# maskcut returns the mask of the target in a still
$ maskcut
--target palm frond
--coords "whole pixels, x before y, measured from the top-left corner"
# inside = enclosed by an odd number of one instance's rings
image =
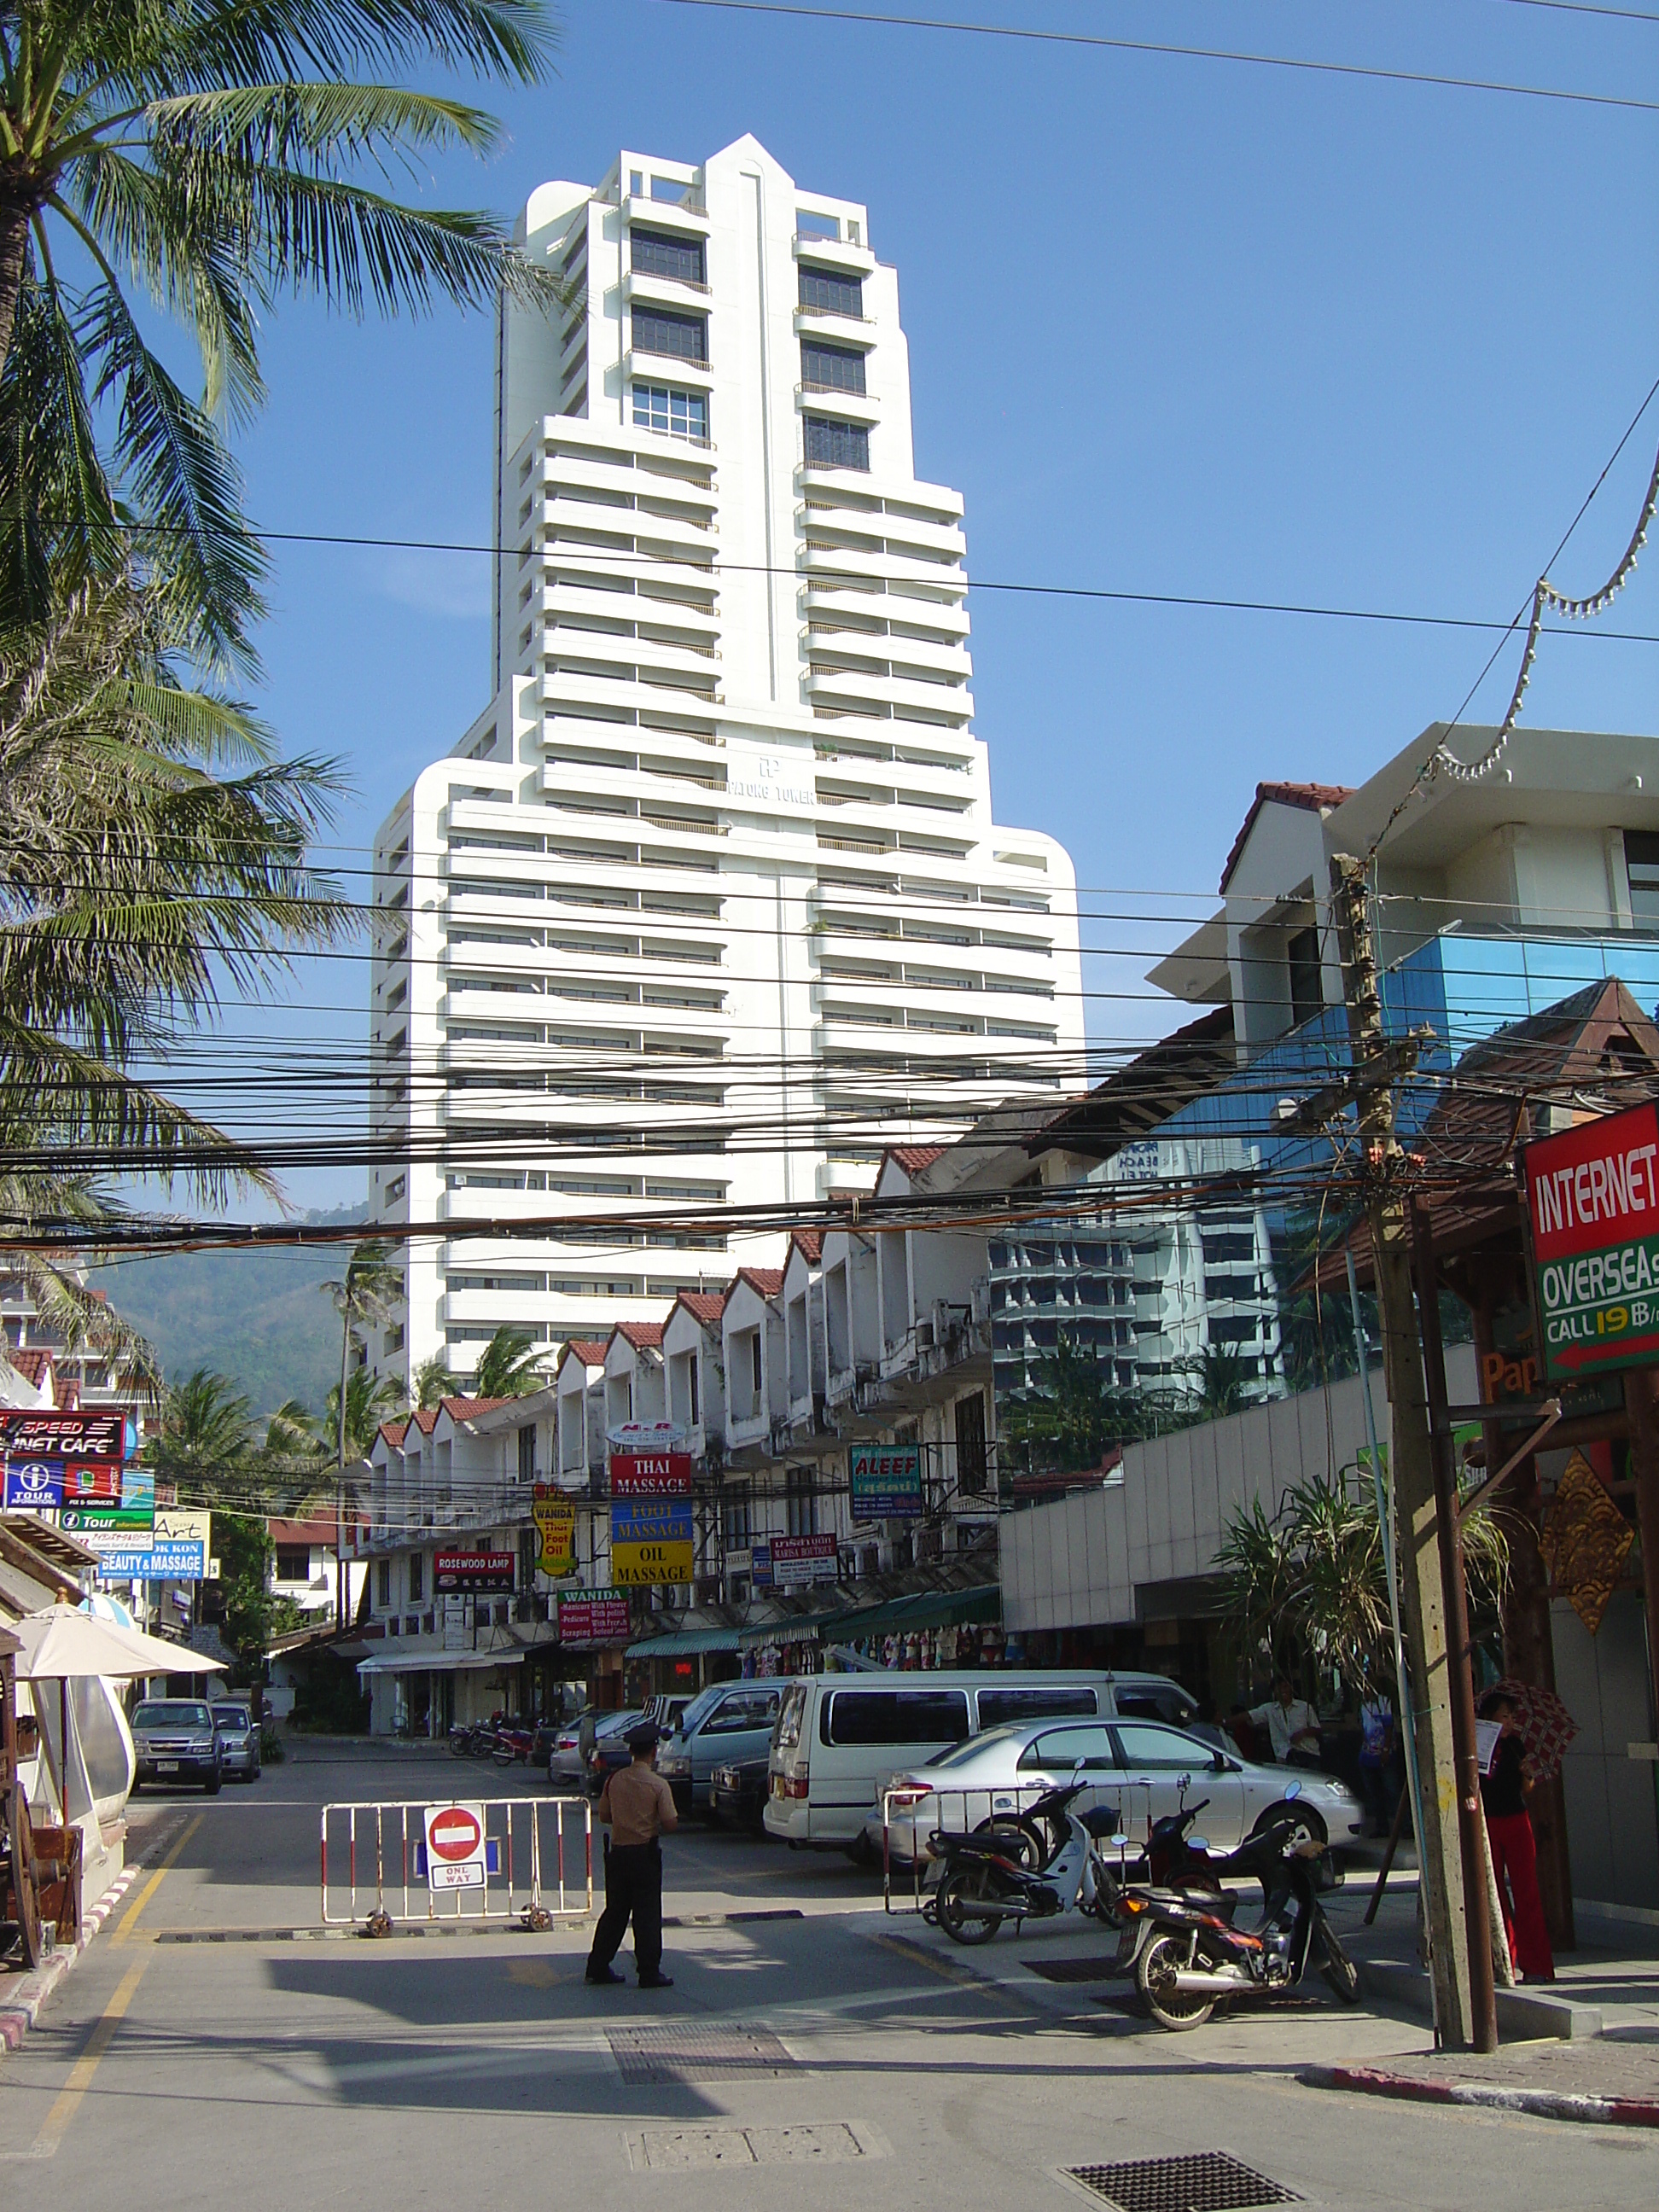
[[[135,541],[154,575],[161,602],[185,629],[188,644],[212,666],[258,667],[248,631],[266,609],[260,586],[267,560],[240,507],[240,474],[205,411],[190,400],[146,343],[118,286],[107,281],[90,293],[76,326],[82,356],[98,366],[92,396],[94,404],[112,398],[118,406],[115,459],[142,507],[146,523]]]

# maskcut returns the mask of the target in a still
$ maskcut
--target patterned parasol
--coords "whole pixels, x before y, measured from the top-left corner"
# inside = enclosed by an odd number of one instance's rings
[[[1523,1760],[1527,1771],[1537,1781],[1548,1781],[1559,1771],[1565,1748],[1579,1731],[1565,1705],[1553,1692],[1506,1676],[1486,1694],[1490,1697],[1500,1692],[1513,1700],[1523,1747]]]

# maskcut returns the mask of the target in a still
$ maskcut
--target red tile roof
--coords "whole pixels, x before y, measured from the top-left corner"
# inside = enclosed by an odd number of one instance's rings
[[[1340,806],[1352,793],[1352,787],[1309,782],[1258,782],[1255,795],[1231,847],[1220,877],[1219,890],[1224,895],[1262,806],[1272,803],[1318,813]]]
[[[332,1552],[336,1540],[336,1524],[332,1516],[314,1516],[306,1518],[287,1519],[273,1517],[267,1523],[273,1542],[291,1545],[307,1544],[325,1547]],[[362,1516],[347,1514],[345,1525],[348,1534],[368,1526]]]
[[[781,1269],[744,1267],[738,1270],[732,1282],[747,1281],[763,1298],[769,1299],[776,1297],[782,1286],[783,1273]]]
[[[594,1366],[603,1365],[606,1349],[605,1341],[599,1340],[574,1339],[568,1341],[561,1356],[561,1364],[565,1356],[573,1354],[586,1365]]]
[[[55,1395],[56,1410],[66,1413],[78,1410],[81,1401],[81,1386],[78,1378],[70,1377],[61,1381],[55,1381]]]
[[[702,1326],[709,1327],[718,1324],[722,1316],[726,1302],[726,1294],[683,1291],[677,1296],[675,1305],[685,1308]]]
[[[823,1232],[815,1230],[797,1230],[792,1232],[791,1244],[801,1252],[802,1255],[809,1263],[816,1264],[821,1257],[823,1241]]]
[[[438,1408],[428,1409],[416,1409],[410,1417],[413,1423],[421,1431],[423,1436],[431,1437],[440,1413]]]
[[[886,1157],[893,1160],[908,1174],[914,1175],[924,1170],[943,1156],[946,1147],[941,1145],[891,1146],[888,1148]]]
[[[617,1324],[612,1332],[612,1340],[619,1334],[636,1349],[656,1349],[661,1346],[664,1324],[660,1322],[625,1322]]]
[[[440,1403],[453,1421],[464,1421],[510,1402],[507,1396],[468,1397],[467,1396],[446,1397]]]
[[[55,1374],[55,1354],[47,1348],[9,1348],[8,1354],[10,1364],[33,1387],[39,1389],[47,1368],[52,1368]]]
[[[410,1425],[407,1418],[386,1421],[380,1425],[380,1434],[392,1449],[395,1449],[401,1445]]]

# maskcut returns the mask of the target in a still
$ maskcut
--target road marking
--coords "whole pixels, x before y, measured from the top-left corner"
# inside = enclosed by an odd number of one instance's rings
[[[202,1823],[204,1815],[198,1814],[185,1826],[121,1920],[111,1940],[112,1948],[118,1948],[133,1940],[137,1923],[173,1864]]]
[[[54,2102],[30,2150],[22,2156],[37,2160],[53,2158],[131,2001],[149,1960],[143,1957],[129,1968],[70,2070],[64,2087]]]

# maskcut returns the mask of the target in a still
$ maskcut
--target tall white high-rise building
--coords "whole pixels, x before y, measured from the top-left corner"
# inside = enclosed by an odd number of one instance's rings
[[[440,1349],[462,1373],[503,1321],[550,1343],[656,1315],[678,1289],[723,1283],[740,1257],[775,1256],[690,1210],[804,1202],[870,1182],[884,1144],[949,1133],[993,1101],[1079,1080],[1083,1030],[1073,869],[1054,840],[993,822],[987,745],[973,735],[961,495],[914,475],[908,356],[895,270],[876,258],[863,206],[803,191],[751,137],[692,167],[625,151],[602,185],[546,184],[525,209],[522,240],[568,288],[562,318],[504,308],[497,346],[495,699],[471,730],[393,808],[376,841],[377,948],[371,1014],[384,1164],[371,1185],[372,1214],[386,1224],[561,1219],[556,1237],[424,1239],[409,1249],[407,1310],[370,1348],[377,1368],[403,1372]]]

